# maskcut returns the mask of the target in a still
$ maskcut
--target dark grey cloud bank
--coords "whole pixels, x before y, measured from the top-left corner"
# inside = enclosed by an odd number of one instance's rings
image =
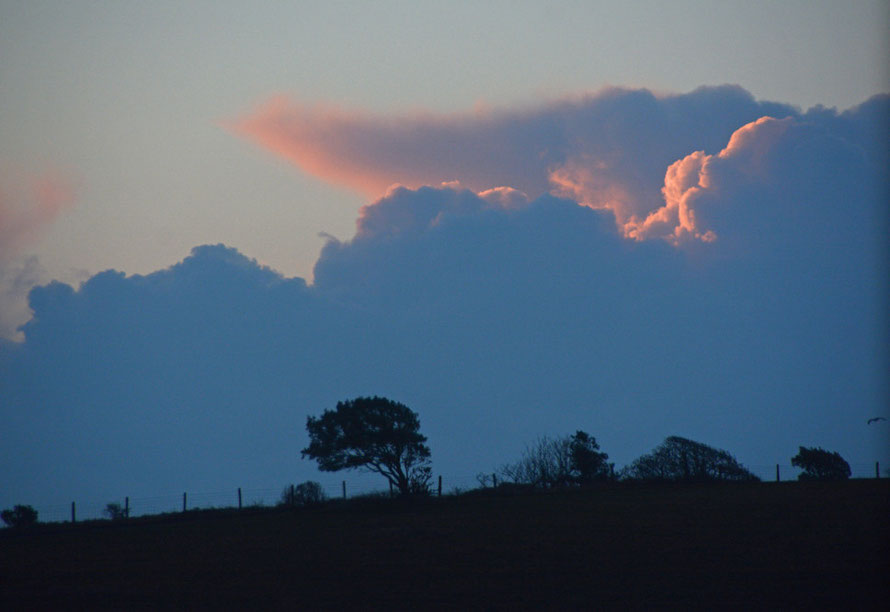
[[[864,421],[887,410],[886,155],[874,136],[886,132],[888,99],[883,96],[843,115],[822,109],[790,115],[787,124],[764,122],[744,133],[727,156],[729,136],[683,166],[683,199],[719,238],[712,242],[634,241],[619,235],[612,212],[545,195],[534,200],[479,195],[458,186],[396,188],[363,210],[353,239],[328,242],[316,264],[314,284],[288,279],[223,245],[198,247],[178,265],[143,277],[109,271],[94,276],[77,289],[55,282],[31,291],[33,318],[24,328],[25,343],[0,345],[0,459],[4,467],[0,503],[46,503],[75,498],[101,500],[122,491],[157,492],[261,486],[318,478],[313,464],[299,461],[306,417],[356,394],[385,394],[418,410],[432,448],[435,470],[466,481],[515,457],[535,436],[587,429],[620,466],[674,433],[729,449],[750,466],[786,463],[802,443],[838,450],[853,463],[888,459],[887,434]],[[701,112],[721,113],[718,104]]]

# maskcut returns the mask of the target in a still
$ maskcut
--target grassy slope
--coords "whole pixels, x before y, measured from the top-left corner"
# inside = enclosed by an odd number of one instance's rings
[[[234,607],[299,609],[336,608],[460,608],[489,609],[544,608],[761,608],[876,609],[886,606],[888,593],[883,565],[890,557],[890,480],[836,483],[784,483],[666,486],[615,485],[593,490],[534,495],[471,495],[409,503],[367,502],[300,511],[198,513],[175,519],[49,526],[26,533],[0,532],[0,608],[157,608]]]

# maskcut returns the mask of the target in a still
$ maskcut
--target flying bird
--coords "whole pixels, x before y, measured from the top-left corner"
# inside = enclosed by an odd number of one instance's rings
[[[873,423],[874,422],[882,421],[886,421],[887,419],[883,417],[874,417],[867,420],[867,424],[869,425]]]

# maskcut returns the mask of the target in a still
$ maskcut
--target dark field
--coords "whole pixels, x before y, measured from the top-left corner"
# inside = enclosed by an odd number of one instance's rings
[[[890,480],[859,480],[836,483],[768,483],[725,485],[660,485],[616,484],[588,490],[543,494],[472,493],[464,496],[415,501],[359,500],[304,510],[193,511],[184,516],[135,519],[128,522],[38,526],[28,532],[0,531],[0,609],[188,608],[330,609],[604,609],[700,608],[775,609],[889,609],[887,562],[890,556]]]

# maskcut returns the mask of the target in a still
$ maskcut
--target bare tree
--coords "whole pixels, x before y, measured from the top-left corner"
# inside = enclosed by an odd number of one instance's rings
[[[527,446],[519,462],[502,466],[500,473],[504,479],[515,483],[530,485],[541,488],[550,488],[584,484],[609,478],[613,467],[607,463],[608,455],[599,451],[599,446],[594,438],[585,432],[579,430],[574,435],[555,438],[541,437],[534,444]]]

